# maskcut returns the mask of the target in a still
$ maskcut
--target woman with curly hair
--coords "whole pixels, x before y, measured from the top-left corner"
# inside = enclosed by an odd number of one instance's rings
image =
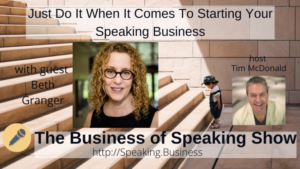
[[[148,91],[148,86],[146,80],[146,67],[139,53],[131,46],[125,43],[114,43],[106,46],[95,56],[89,92],[89,100],[92,104],[94,110],[87,115],[84,127],[124,127],[128,128],[141,127],[139,128],[148,127],[155,127],[157,124],[157,118],[158,114],[156,109],[151,106]]]

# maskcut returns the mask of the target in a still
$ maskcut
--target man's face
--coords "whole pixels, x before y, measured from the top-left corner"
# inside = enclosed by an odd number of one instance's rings
[[[268,101],[268,94],[266,88],[263,84],[252,84],[248,86],[248,93],[247,97],[248,101],[250,104],[254,113],[259,113],[266,112],[267,105]]]

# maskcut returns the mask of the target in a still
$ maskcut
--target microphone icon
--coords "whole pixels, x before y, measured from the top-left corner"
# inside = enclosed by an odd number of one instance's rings
[[[24,129],[19,129],[17,133],[11,141],[10,140],[9,146],[13,145],[13,144],[19,140],[20,138],[24,137],[26,133]]]

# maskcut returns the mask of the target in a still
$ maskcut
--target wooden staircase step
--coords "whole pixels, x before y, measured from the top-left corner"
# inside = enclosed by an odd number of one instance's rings
[[[67,107],[49,114],[43,116],[35,119],[31,121],[40,122],[47,121],[56,122],[57,126],[57,131],[69,131],[73,129],[73,106],[68,106],[70,107]]]
[[[75,28],[68,26],[59,26],[53,25],[45,26],[37,25],[39,26],[33,25],[12,25],[2,24],[4,25],[0,25],[0,35],[7,35],[24,34],[28,34],[26,35],[33,34],[72,34],[76,33]]]
[[[172,79],[170,75],[159,75],[159,88],[164,86],[172,82]]]
[[[4,62],[0,63],[0,79],[4,79],[9,78],[34,74],[42,72],[41,74],[44,75],[48,68],[49,73],[52,67],[53,68],[59,68],[64,69],[67,67],[72,67],[73,62],[72,55],[72,54],[68,55],[64,55],[48,57],[32,59],[22,60],[16,61]],[[26,67],[26,71],[28,70],[28,72],[25,72],[25,68],[23,67]],[[20,73],[20,70],[22,70],[22,73]],[[27,70],[27,66],[29,67]],[[16,71],[17,69],[18,73]]]
[[[26,15],[26,11],[30,12],[30,9],[28,8],[12,7],[6,6],[1,6],[0,4],[0,14],[3,15],[19,15],[24,16]]]
[[[73,68],[67,68],[67,70],[68,74],[57,74],[58,70],[56,75],[53,71],[51,74],[47,74],[46,76],[40,76],[40,74],[37,74],[20,77],[5,80],[1,81],[0,86],[0,101],[6,100],[11,98],[18,97],[26,95],[40,91],[47,90],[46,88],[52,87],[52,84],[50,87],[49,83],[53,83],[54,84],[54,88],[64,85],[72,83],[73,77]],[[41,87],[37,87],[40,83],[47,84],[49,84]],[[31,82],[34,81],[36,82]],[[31,86],[34,85],[33,87]]]
[[[59,55],[72,54],[73,52],[73,48],[72,43],[68,43],[66,44],[56,44],[40,45],[28,46],[10,47],[6,47],[0,48],[0,62],[4,62],[9,61],[27,59],[43,57]]]
[[[189,131],[193,132],[196,131],[200,131],[211,118],[209,103],[209,98],[206,98],[186,117],[183,121],[174,128],[174,131],[180,131],[178,130],[185,131]]]
[[[158,131],[164,131],[175,122],[190,109],[200,101],[204,96],[203,97],[203,92],[200,90],[192,90],[194,91],[189,91],[185,93],[181,96],[159,111],[159,124]]]
[[[59,20],[50,18],[32,18],[30,19],[25,16],[17,15],[0,15],[0,24],[11,24],[34,25],[59,25]]]
[[[13,123],[19,122],[38,115],[51,111],[58,109],[58,108],[72,104],[72,85],[73,84],[62,87],[61,87],[43,92],[27,96],[24,100],[24,98],[19,98],[1,103],[0,104],[1,109],[0,112],[0,128],[6,127],[7,126]],[[47,104],[46,105],[45,101],[41,101],[41,98],[46,98],[47,100]],[[35,104],[37,100],[36,98],[39,98],[40,102],[39,103],[41,104]],[[52,98],[52,101],[47,99]],[[33,98],[32,102],[30,99]],[[23,100],[24,102],[26,104],[23,104]]]
[[[174,131],[191,132],[196,131],[200,131],[201,129],[209,120],[211,118],[208,98],[206,98],[184,119],[172,130]],[[173,168],[176,163],[179,159],[177,158],[161,158],[157,159],[153,158],[144,158],[136,164],[133,168],[147,168],[147,166],[151,165],[151,168]],[[170,151],[174,151],[178,149],[181,145],[173,144],[159,144],[154,147],[154,151],[158,150],[162,151],[164,148],[168,148]],[[171,139],[171,135],[168,135],[165,139],[170,140]]]
[[[12,6],[13,2],[14,1],[6,0],[0,0],[0,5],[3,6]]]
[[[26,8],[27,4],[26,6],[26,3],[23,3],[18,1],[4,0],[0,0],[0,6],[4,6],[15,7],[21,7]]]
[[[184,83],[172,83],[160,89],[159,90],[159,107],[163,106],[164,105],[174,98],[182,93],[187,90],[187,85]]]
[[[4,47],[21,46],[37,45],[54,44],[63,43],[82,42],[87,42],[91,41],[90,37],[89,35],[71,34],[60,34],[62,35],[56,34],[42,34],[40,35],[0,35],[0,47]]]
[[[22,169],[43,168],[52,169],[60,169],[61,167],[61,161],[60,159],[56,159],[56,161],[52,162],[53,160],[53,158],[36,158],[34,155],[34,153],[31,154],[26,156],[20,156],[13,159],[10,164],[2,165],[0,167],[2,168],[9,169],[13,169],[20,168],[21,165],[22,167]],[[46,168],[45,165],[46,164],[50,163],[47,166]]]
[[[216,159],[214,158],[209,158],[211,159],[205,158],[184,158],[186,159],[181,159],[181,161],[177,163],[175,167],[173,168],[195,168],[192,166],[197,166],[197,168],[201,169],[212,168],[214,164]],[[231,132],[230,131],[232,124],[232,108],[228,107],[223,107],[222,112],[220,119],[221,127],[219,130],[227,132]],[[215,145],[214,147],[214,151],[217,153],[221,153],[221,152],[223,145]],[[211,124],[209,123],[205,131],[205,134],[209,134],[214,131],[216,131],[217,130],[213,129],[210,128]],[[198,145],[196,145],[193,150],[199,150],[202,145],[200,144]]]
[[[34,133],[36,132],[51,131],[67,131],[72,129],[73,128],[72,121],[72,116],[73,106],[69,106],[69,107],[56,111],[38,118],[31,120],[27,122],[23,123],[30,131],[31,135],[31,143],[27,149],[25,151],[29,150],[34,148]],[[13,158],[21,154],[22,152],[17,153],[15,152],[10,151],[5,147],[3,143],[2,136],[4,131],[0,132],[0,164]]]

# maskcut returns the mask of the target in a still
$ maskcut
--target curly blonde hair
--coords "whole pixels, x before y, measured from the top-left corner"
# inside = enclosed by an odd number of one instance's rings
[[[94,59],[94,62],[92,70],[92,76],[90,80],[89,93],[89,102],[92,103],[92,107],[97,110],[96,111],[98,118],[101,112],[101,108],[108,99],[108,96],[105,91],[105,77],[104,73],[107,68],[107,64],[109,60],[111,52],[116,52],[127,53],[130,57],[131,66],[131,70],[134,74],[132,83],[131,92],[133,96],[131,103],[135,106],[133,114],[136,121],[139,121],[142,117],[140,113],[141,112],[144,118],[149,114],[148,109],[150,102],[148,89],[148,85],[146,80],[146,76],[147,70],[145,65],[142,59],[140,54],[133,47],[128,44],[124,43],[114,43],[106,46],[98,53]]]

